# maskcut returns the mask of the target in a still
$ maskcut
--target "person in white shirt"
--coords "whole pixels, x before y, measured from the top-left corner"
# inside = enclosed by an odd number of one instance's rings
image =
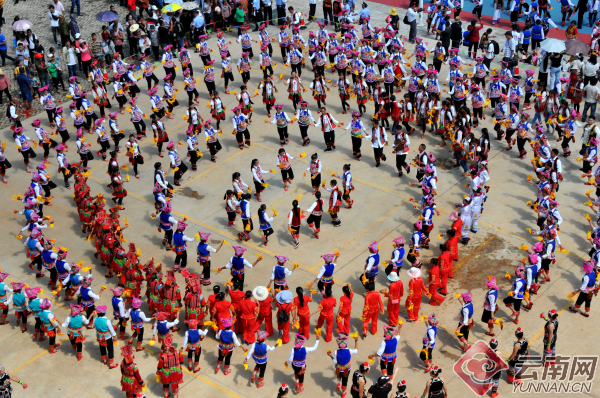
[[[57,34],[59,34],[59,18],[60,12],[58,12],[55,8],[55,6],[51,4],[49,7],[48,18],[50,19],[50,23],[53,36],[55,45],[60,45],[60,41],[58,41]]]
[[[388,144],[388,140],[387,135],[385,128],[379,126],[379,119],[372,118],[373,126],[370,131],[368,136],[364,139],[371,140],[372,144],[371,144],[374,149],[374,155],[376,163],[376,167],[380,167],[380,160],[386,161],[386,157],[383,152],[384,146]]]
[[[324,134],[324,138],[327,148],[323,151],[331,151],[336,148],[335,145],[335,128],[339,123],[330,113],[329,114],[324,106],[320,110],[320,115],[315,127],[322,125],[322,130]]]

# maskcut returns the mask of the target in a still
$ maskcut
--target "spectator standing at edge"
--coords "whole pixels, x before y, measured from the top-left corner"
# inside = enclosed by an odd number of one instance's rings
[[[54,6],[55,5],[50,5],[49,8],[48,16],[50,20],[50,23],[53,36],[55,44],[59,45],[60,43],[57,38],[57,34],[60,34],[59,29],[59,15],[60,15],[56,10]]]
[[[5,60],[8,59],[14,61],[15,59],[7,55],[7,47],[6,38],[4,34],[3,34],[0,29],[0,56],[2,60],[2,62],[1,66],[5,66]]]
[[[589,108],[590,112],[590,116],[595,116],[597,103],[600,101],[600,89],[597,85],[598,80],[594,77],[584,88],[585,103],[584,108],[582,114],[582,121],[586,121]]]
[[[417,31],[417,18],[419,10],[416,4],[413,4],[407,11],[407,16],[406,14],[407,21],[410,27],[409,36],[409,42],[412,44],[416,43],[415,42],[416,35]]]
[[[77,15],[80,16],[81,16],[80,7],[80,0],[71,0],[71,5],[70,14],[73,14],[75,7],[77,8]]]
[[[459,16],[456,16],[453,23],[451,25],[451,48],[459,48],[462,40],[462,25],[461,20]]]
[[[277,18],[278,18],[277,25],[280,25],[284,23],[286,18],[286,6],[287,0],[276,0]],[[324,0],[324,2],[327,1],[332,1],[330,0]],[[333,20],[332,16],[331,19]]]
[[[272,1],[270,0],[262,0],[263,14],[263,18],[266,24],[275,25],[273,21]],[[312,0],[310,1],[315,1],[315,7],[316,5],[316,0]]]
[[[333,15],[332,0],[323,0],[323,16],[324,24],[328,26],[329,23],[334,24]]]

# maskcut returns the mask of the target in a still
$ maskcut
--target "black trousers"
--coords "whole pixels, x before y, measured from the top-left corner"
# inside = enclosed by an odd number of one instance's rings
[[[108,358],[111,359],[115,358],[114,357],[114,352],[113,339],[111,338],[107,340],[106,341],[106,347],[105,347],[101,345],[100,347],[100,351],[102,356],[106,356],[108,353]]]

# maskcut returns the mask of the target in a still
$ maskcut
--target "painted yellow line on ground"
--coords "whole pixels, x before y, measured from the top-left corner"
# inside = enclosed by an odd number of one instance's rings
[[[529,340],[529,344],[533,344],[533,342],[539,338],[544,332],[545,328],[545,326],[544,326]],[[573,298],[569,300],[567,304],[565,304],[558,312],[559,317],[563,312],[567,310],[570,305],[577,299]]]
[[[184,364],[181,364],[182,371],[192,376],[213,387],[221,391],[229,396],[233,398],[240,398],[242,397],[234,393],[214,382],[198,374],[194,373],[187,368]],[[156,375],[152,375],[151,377],[147,379],[146,384],[147,386],[151,383],[156,381]],[[158,353],[144,346],[145,351],[153,355],[158,355]]]
[[[231,156],[225,160],[214,165],[208,169],[192,178],[179,186],[180,187],[176,187],[176,190],[182,188],[199,178],[210,172],[216,168],[222,165],[240,155],[244,153],[244,151],[240,151],[234,155]]]
[[[106,162],[101,162],[101,163],[93,167],[88,170],[91,174],[96,170],[102,166],[106,164]],[[150,137],[144,137],[150,140],[144,141],[142,141],[138,146],[142,146],[148,143],[154,143],[153,139]],[[171,129],[172,131],[177,129],[178,128],[183,124],[187,122],[182,122],[180,123],[179,123]],[[117,156],[117,159],[126,155],[127,151],[126,150]],[[129,139],[127,138],[123,140],[119,143],[123,143],[124,147],[124,143]],[[134,131],[133,135],[134,133],[135,135],[135,129]]]
[[[368,227],[360,233],[356,235],[354,239],[341,246],[340,249],[342,249],[350,244],[360,237],[360,236],[368,231],[374,227],[392,214],[396,211],[402,206],[409,201],[407,200],[404,201],[389,211]],[[324,260],[322,260],[316,265],[309,269],[314,270],[324,264]]]
[[[15,373],[21,370],[43,356],[49,353],[49,350],[45,350],[29,360],[22,365],[18,367],[15,369],[11,370],[11,373]],[[62,343],[68,340],[68,338],[65,338],[61,340],[60,339],[59,343]]]
[[[376,185],[366,181],[353,177],[353,182],[360,182],[364,184],[392,194],[403,199],[407,197],[407,196],[398,193],[390,189]],[[257,143],[254,145],[259,146],[274,152],[278,152],[278,149],[270,147],[260,143]],[[327,175],[330,175],[330,171],[331,172],[337,173],[337,171],[323,166],[322,170],[328,171]],[[294,157],[298,160],[303,163],[308,164],[311,160],[305,160],[302,158]]]
[[[466,257],[462,260],[454,267],[453,271],[456,271],[459,267],[463,265],[468,261],[478,252],[484,247],[490,243],[490,242],[496,238],[496,235],[493,235],[489,238],[479,246]]]

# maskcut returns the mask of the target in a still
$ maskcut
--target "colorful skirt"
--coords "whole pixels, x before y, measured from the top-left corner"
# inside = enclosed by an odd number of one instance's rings
[[[183,382],[182,370],[180,365],[178,365],[167,369],[163,368],[159,371],[158,375],[160,379],[160,384],[179,384]]]
[[[71,328],[68,328],[68,334],[69,340],[75,340],[75,343],[79,343],[85,341],[85,337],[82,333],[80,328],[75,329]]]
[[[103,332],[99,331],[96,331],[97,336],[97,340],[101,347],[102,346],[107,346],[107,340],[111,339],[112,337],[110,333],[110,331]]]

